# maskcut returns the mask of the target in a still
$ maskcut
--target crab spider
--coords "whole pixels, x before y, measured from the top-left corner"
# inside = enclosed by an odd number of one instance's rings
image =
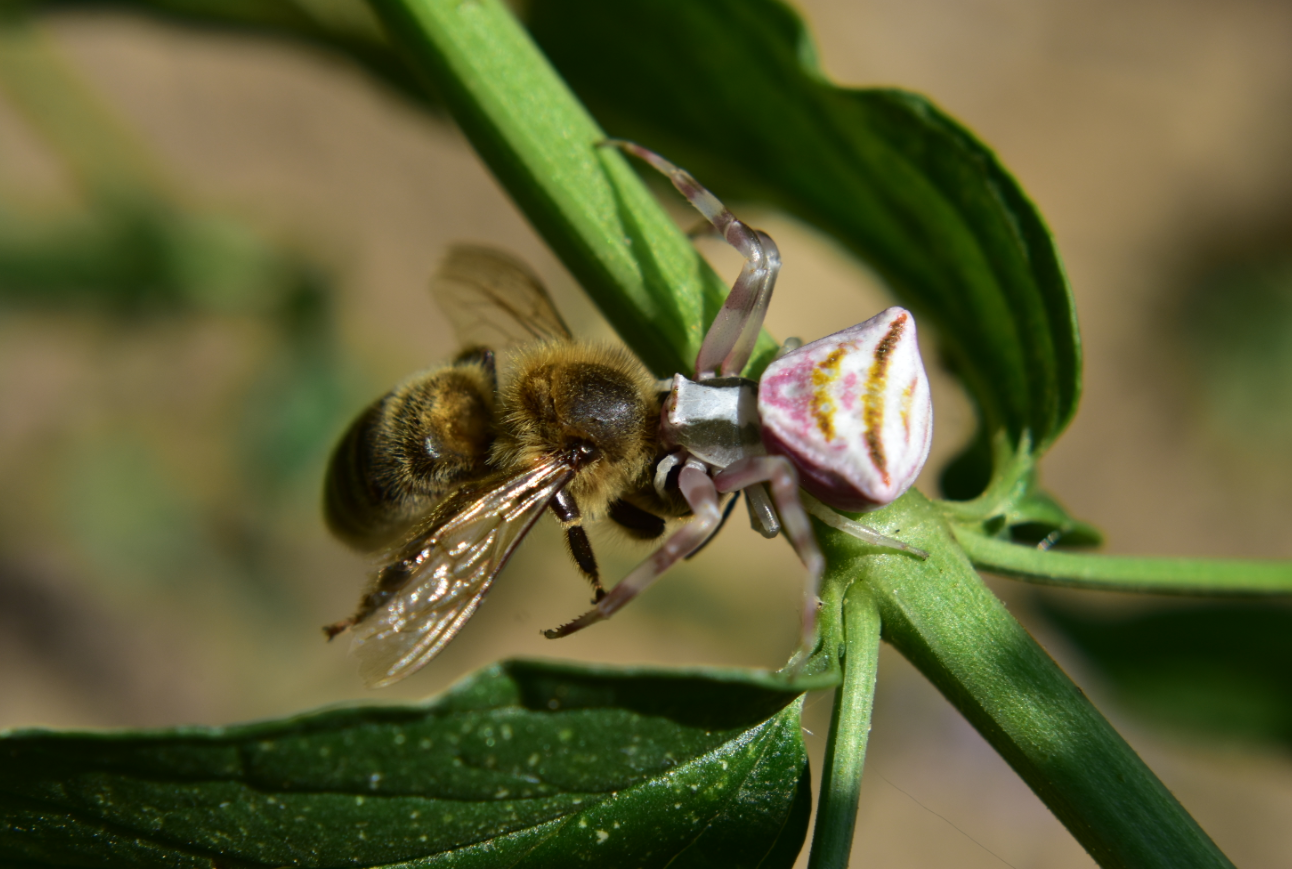
[[[653,152],[625,140],[602,142],[641,159],[665,175],[745,260],[738,278],[704,338],[695,363],[696,380],[676,373],[661,412],[659,435],[665,454],[656,468],[655,487],[663,498],[675,486],[695,516],[583,615],[546,636],[562,637],[609,617],[674,564],[697,550],[721,525],[720,494],[744,491],[753,527],[769,538],[784,530],[807,570],[802,621],[802,650],[811,650],[824,560],[807,518],[809,514],[867,543],[926,557],[923,552],[831,510],[866,511],[892,502],[912,485],[928,455],[932,429],[932,405],[912,315],[900,307],[891,307],[867,321],[804,346],[785,346],[758,383],[741,377],[760,332],[781,263],[778,248],[769,236],[744,224],[690,174]]]

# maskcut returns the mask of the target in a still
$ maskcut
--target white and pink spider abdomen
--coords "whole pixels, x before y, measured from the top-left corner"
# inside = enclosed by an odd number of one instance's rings
[[[875,509],[896,499],[914,483],[927,458],[931,444],[933,412],[929,385],[918,347],[914,317],[902,307],[891,307],[865,322],[800,347],[770,363],[759,384],[758,403],[764,445],[770,453],[787,456],[799,470],[803,487],[822,502],[838,509],[860,512]]]

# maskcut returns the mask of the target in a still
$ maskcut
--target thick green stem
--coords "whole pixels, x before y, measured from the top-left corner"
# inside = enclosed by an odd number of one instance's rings
[[[1251,596],[1266,595],[1292,595],[1292,561],[1255,561],[1154,557],[1129,557],[1048,551],[987,537],[969,530],[957,528],[954,535],[977,568],[1039,584],[1112,591],[1177,595]]]
[[[813,838],[809,869],[841,869],[848,865],[856,822],[864,762],[871,724],[880,639],[880,616],[873,594],[864,582],[856,582],[848,589],[843,608],[845,643],[840,662],[844,672],[844,683],[836,691]]]
[[[928,562],[877,551],[831,530],[820,534],[835,577],[850,574],[867,583],[875,594],[886,638],[935,684],[1040,797],[1101,866],[1174,869],[1231,865],[1187,812],[1069,678],[983,584],[938,507],[913,490],[887,509],[869,517],[877,531],[898,537],[931,553]]]
[[[709,268],[617,151],[596,147],[606,136],[558,76],[500,0],[370,0],[396,45],[443,100],[466,136],[513,199],[631,347],[658,376],[690,371],[705,330],[725,295],[724,282]],[[774,344],[764,335],[755,358],[764,357]]]

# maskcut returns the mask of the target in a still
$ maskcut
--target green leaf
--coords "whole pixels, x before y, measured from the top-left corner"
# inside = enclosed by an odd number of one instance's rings
[[[604,126],[616,136],[635,139],[682,164],[724,199],[755,198],[778,206],[831,235],[878,271],[903,303],[937,331],[942,355],[976,399],[989,433],[1004,429],[1016,445],[1027,435],[1038,455],[1059,435],[1075,411],[1080,389],[1081,355],[1073,302],[1052,238],[1036,210],[989,149],[922,96],[892,89],[853,90],[834,86],[822,78],[802,20],[779,0],[620,0],[530,0],[526,20],[541,47]]]
[[[942,508],[947,517],[962,531],[984,536],[1048,547],[1056,545],[1089,546],[1102,544],[1102,534],[1092,526],[1071,517],[1057,500],[1040,488],[1035,457],[1026,438],[1017,446],[1009,444],[1007,437],[997,436],[993,459],[987,466],[994,466],[995,474],[986,490],[970,501],[944,502]],[[955,475],[955,465],[946,473]]]
[[[302,39],[343,51],[372,70],[374,53],[388,59],[384,74],[405,90],[432,95],[448,109],[488,167],[635,353],[661,378],[691,370],[705,331],[724,299],[728,285],[716,275],[618,152],[596,147],[606,137],[499,0],[462,3],[445,0],[373,0],[372,5],[398,43],[398,54],[378,35],[355,46],[352,38],[360,16],[352,2],[321,0],[308,4],[270,2],[264,6],[243,2],[227,6],[205,0],[101,0],[96,5],[131,7],[200,24],[216,24]],[[755,349],[751,371],[766,365],[777,344],[764,334]]]
[[[1040,584],[1099,590],[1158,594],[1247,596],[1292,594],[1292,561],[1270,561],[1109,555],[1047,551],[992,538],[956,526],[956,539],[974,565],[980,569]]]
[[[88,734],[31,731],[0,738],[0,864],[29,867],[383,866],[409,860],[413,866],[529,867],[548,866],[790,866],[805,836],[810,797],[796,691],[773,677],[738,671],[683,672],[594,668],[512,661],[485,669],[424,706],[335,709],[286,720],[233,727]]]
[[[611,133],[640,141],[683,165],[722,197],[768,201],[828,233],[883,275],[901,301],[937,332],[942,358],[966,383],[983,417],[984,430],[946,479],[949,495],[967,499],[987,486],[994,433],[1004,431],[1016,447],[1025,439],[1037,456],[1061,433],[1075,410],[1080,393],[1081,352],[1072,299],[1052,238],[1035,208],[988,148],[921,96],[892,89],[837,88],[821,76],[802,20],[778,0],[624,0],[532,0],[526,7],[528,25],[553,64]],[[698,341],[724,287],[665,234],[635,191],[607,198],[586,164],[569,161],[570,146],[595,142],[601,129],[553,97],[547,70],[532,66],[526,50],[496,29],[466,24],[469,16],[497,19],[492,3],[447,7],[432,1],[381,0],[375,4],[404,45],[405,66],[363,19],[362,6],[353,2],[223,4],[202,0],[103,0],[91,5],[126,6],[306,40],[341,51],[403,92],[418,91],[404,70],[416,68],[424,81],[420,93],[439,92],[490,167],[620,332],[658,374],[688,370]],[[597,225],[570,202],[573,196],[596,208],[621,208],[620,236],[633,236],[635,252],[649,240],[651,252],[631,262],[615,247],[613,227]],[[555,191],[534,174],[540,164],[567,190]],[[451,31],[462,52],[450,51],[444,35]],[[659,290],[671,283],[674,299]]]
[[[1116,615],[1088,612],[1040,597],[1040,610],[1085,656],[1113,689],[1116,698],[1127,708],[1165,729],[1201,738],[1273,743],[1292,748],[1292,612],[1285,608],[1248,604],[1213,604]]]
[[[727,288],[638,178],[620,153],[598,146],[606,137],[499,0],[460,3],[455,0],[372,0],[387,29],[422,77],[433,85],[477,152],[534,226],[640,358],[659,376],[690,371],[707,326],[722,303]],[[776,345],[764,334],[754,358],[765,361]]]

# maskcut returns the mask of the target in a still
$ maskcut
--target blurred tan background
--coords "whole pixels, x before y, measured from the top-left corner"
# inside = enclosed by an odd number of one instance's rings
[[[422,673],[375,696],[362,688],[342,643],[324,644],[318,627],[353,610],[366,564],[326,537],[315,507],[327,445],[356,410],[409,373],[449,355],[453,340],[425,292],[426,279],[449,242],[475,239],[512,250],[539,269],[577,335],[611,334],[451,127],[429,120],[340,61],[273,42],[172,28],[129,16],[80,13],[44,22],[58,54],[154,156],[180,202],[252,233],[319,272],[337,319],[325,398],[298,412],[333,428],[310,441],[283,440],[299,467],[264,492],[243,459],[292,393],[272,389],[279,333],[257,306],[141,317],[23,308],[0,310],[0,728],[215,724],[287,714],[327,703],[422,698],[499,656],[556,656],[603,662],[778,667],[793,647],[801,570],[787,545],[763,541],[735,520],[716,543],[610,622],[554,645],[538,633],[583,611],[587,597],[551,523],[541,522],[462,635]],[[1292,246],[1292,5],[1274,0],[1124,2],[1035,0],[800,0],[829,74],[842,84],[898,86],[924,92],[994,147],[1051,223],[1072,279],[1086,347],[1086,394],[1077,420],[1043,464],[1045,484],[1078,516],[1103,529],[1110,552],[1292,558],[1292,461],[1277,419],[1256,438],[1216,413],[1175,324],[1182,294],[1213,261]],[[1075,867],[1094,864],[997,756],[902,659],[884,650],[856,847],[858,866]],[[1032,591],[1006,581],[990,580],[1239,866],[1283,866],[1292,852],[1292,761],[1273,750],[1203,744],[1147,730],[1108,703],[1099,684],[1028,609]],[[864,271],[806,229],[754,208],[738,211],[776,236],[786,265],[768,323],[773,334],[813,339],[870,316],[886,298]],[[23,117],[0,99],[0,187],[9,201],[43,214],[76,204],[77,190]],[[939,377],[934,455],[919,487],[936,495],[936,472],[968,435],[969,410],[953,384]],[[593,533],[607,577],[621,576],[643,553],[605,533]],[[810,696],[804,725],[818,765],[830,699]],[[703,247],[724,275],[739,269],[735,255],[706,240]],[[1081,595],[1090,606],[1135,607],[1135,599]]]

